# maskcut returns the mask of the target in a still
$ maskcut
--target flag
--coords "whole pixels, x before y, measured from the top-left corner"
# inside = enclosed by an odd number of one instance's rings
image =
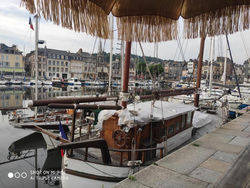
[[[30,17],[29,20],[29,24],[31,29],[34,30],[33,25]]]
[[[66,135],[62,126],[61,121],[59,123],[59,128],[60,134],[62,138],[68,140],[67,135]],[[61,155],[63,158],[64,154],[63,149],[61,149]]]

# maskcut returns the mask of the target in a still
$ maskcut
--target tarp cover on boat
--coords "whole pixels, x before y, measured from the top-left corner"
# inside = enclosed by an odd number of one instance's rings
[[[212,122],[213,115],[212,117],[205,113],[197,111],[195,111],[193,119],[193,123],[192,123],[194,128],[200,128]]]
[[[167,120],[188,112],[193,111],[196,109],[194,106],[190,105],[160,101],[155,101],[154,105],[151,101],[146,101],[148,102],[143,102],[135,104],[132,104],[128,105],[126,109],[117,111],[113,110],[104,110],[99,113],[98,120],[98,127],[102,127],[102,123],[105,119],[106,120],[116,113],[118,114],[119,118],[118,124],[121,125],[125,124],[129,127],[133,127],[134,124],[138,124],[143,125],[147,124],[150,122],[154,122],[162,120]]]

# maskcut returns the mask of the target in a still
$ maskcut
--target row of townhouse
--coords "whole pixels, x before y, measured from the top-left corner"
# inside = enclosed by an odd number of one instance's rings
[[[53,77],[64,79],[68,79],[72,77],[76,77],[80,79],[94,79],[96,76],[96,62],[92,59],[90,54],[84,52],[80,49],[77,53],[73,53],[61,50],[51,49],[46,48],[38,48],[38,79],[50,79]],[[31,77],[35,77],[36,72],[35,69],[35,54],[32,50],[26,57],[26,69],[29,73]]]
[[[81,48],[78,52],[74,53],[61,50],[49,49],[45,47],[43,48],[38,48],[38,79],[50,79],[54,77],[65,79],[76,77],[80,79],[94,79],[98,77],[100,79],[108,79],[109,69],[109,63],[103,61],[101,54],[97,55],[97,57],[88,53],[82,51]],[[11,78],[28,76],[35,77],[35,54],[33,50],[24,57],[23,57],[22,53],[15,44],[10,47],[0,42],[0,78],[7,77]],[[168,60],[164,64],[164,68],[165,78],[173,80],[178,80],[186,76],[196,77],[197,67],[197,60],[190,60],[189,62]],[[250,81],[250,59],[246,60],[242,66],[235,64],[235,68],[240,80]],[[214,79],[220,80],[223,74],[225,57],[218,57],[214,62],[213,71]],[[121,63],[119,58],[113,61],[112,71],[113,79],[121,79]],[[202,69],[202,77],[206,79],[210,69],[210,65],[208,61],[204,61]],[[233,79],[233,71],[231,62],[227,57],[227,79]],[[131,58],[130,73],[130,77],[134,77],[135,73],[134,59]]]
[[[196,78],[197,74],[197,72],[198,60],[190,60],[187,62],[183,61],[179,62],[177,61],[169,60],[164,63],[165,77],[165,78],[173,80],[178,80],[182,78],[183,77],[190,77],[194,79]],[[219,81],[220,81],[223,75],[224,71],[224,67],[225,57],[217,57],[213,62],[213,69],[212,67],[213,75],[213,79]],[[250,67],[248,70],[248,61],[245,61],[245,62],[244,66],[239,64],[234,64],[235,70],[238,77],[241,82],[243,82],[244,78],[250,77]],[[227,65],[226,72],[227,80],[233,80],[235,76],[234,75],[232,64],[229,58],[227,58],[226,63],[227,61]],[[202,79],[204,79],[209,78],[210,68],[210,62],[206,61],[205,60],[202,64]]]

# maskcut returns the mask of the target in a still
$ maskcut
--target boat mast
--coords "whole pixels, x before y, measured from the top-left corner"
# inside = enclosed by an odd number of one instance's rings
[[[124,66],[124,42],[125,41],[121,40],[121,72],[122,74],[123,72]],[[121,85],[123,82],[123,74],[122,75],[121,78],[121,83],[120,81]],[[122,85],[120,86],[122,87]]]
[[[38,15],[35,15],[34,17],[36,20],[35,36],[35,73],[36,71],[35,78],[35,100],[39,99],[38,98]],[[37,106],[35,109],[35,118],[37,118]]]
[[[113,17],[111,14],[110,18],[111,24],[111,31],[110,35],[111,33],[110,46],[110,63],[109,67],[110,65],[109,72],[109,82],[108,93],[111,94],[111,88],[112,72],[112,67],[113,51]]]
[[[200,47],[199,58],[197,70],[197,77],[196,88],[199,89],[200,87],[201,78],[202,68],[203,55],[204,51],[205,37],[202,37],[200,43]],[[194,106],[197,107],[199,106],[199,95],[197,92],[195,95],[194,102]]]
[[[238,79],[235,69],[232,56],[231,49],[229,43],[228,37],[226,33],[226,37],[228,48],[231,61],[233,70],[234,72],[236,83],[238,90],[240,99],[241,97],[242,99],[240,89],[238,81]]]
[[[223,79],[223,83],[224,87],[226,85],[227,71],[226,73],[227,69],[227,49],[228,51],[227,46],[225,46],[225,53],[224,66],[224,70]]]
[[[212,85],[213,73],[213,58],[214,44],[214,37],[212,37],[211,40],[211,46],[210,50],[211,48],[210,55],[210,71],[209,86],[209,96],[211,96]]]
[[[122,92],[121,91],[120,95],[122,101],[121,104],[123,108],[126,108],[127,107],[128,95],[128,88],[129,72],[130,63],[131,47],[131,41],[127,41],[126,44],[125,57],[125,61],[123,71],[123,75]]]

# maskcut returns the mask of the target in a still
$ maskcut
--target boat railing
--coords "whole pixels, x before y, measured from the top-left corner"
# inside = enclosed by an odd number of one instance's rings
[[[41,128],[41,127],[34,125],[34,128],[38,131],[47,135],[54,139],[63,143],[63,144],[56,147],[59,149],[64,149],[73,151],[73,149],[80,148],[85,148],[85,155],[84,160],[87,161],[88,159],[88,148],[97,148],[101,149],[102,156],[102,160],[104,164],[108,164],[112,162],[111,161],[110,152],[119,152],[120,154],[120,166],[123,166],[123,155],[126,151],[128,154],[128,156],[132,156],[130,155],[137,152],[142,152],[142,157],[141,159],[143,164],[145,161],[145,156],[148,151],[160,150],[160,158],[164,157],[163,156],[163,151],[166,147],[155,147],[151,148],[133,149],[125,149],[109,148],[105,140],[101,139],[102,138],[75,142],[70,142],[69,140],[63,139],[63,138]]]
[[[145,163],[145,156],[147,151],[161,150],[160,151],[160,158],[163,158],[163,150],[166,148],[162,146],[162,147],[147,148],[139,149],[134,149],[136,150],[130,149],[122,149],[112,148],[108,148],[109,152],[111,151],[112,152],[119,152],[120,154],[120,166],[123,166],[123,154],[126,153],[131,156],[131,153],[134,152],[142,152],[142,160],[141,158],[142,164]],[[85,155],[84,160],[87,161],[88,159],[88,147],[86,147],[85,151]]]
[[[109,151],[118,152],[120,152],[120,166],[123,166],[123,153],[128,152],[128,154],[131,154],[133,152],[142,152],[142,163],[145,163],[145,156],[147,151],[161,150],[160,151],[160,158],[163,158],[163,150],[166,148],[162,147],[153,147],[155,148],[151,148],[135,149],[136,150],[130,149],[123,149],[109,148]]]

